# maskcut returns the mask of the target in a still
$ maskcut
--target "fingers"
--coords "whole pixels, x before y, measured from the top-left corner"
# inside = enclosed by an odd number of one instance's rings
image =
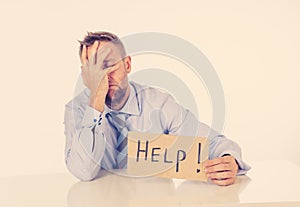
[[[237,163],[236,162],[234,158],[235,157],[229,156],[224,156],[226,157],[221,157],[210,160],[207,160],[204,164],[204,169],[206,173],[210,173],[222,171],[233,171],[236,173],[238,169]]]
[[[107,57],[111,51],[112,50],[108,47],[104,47],[100,49],[99,49],[96,56],[97,64],[97,68],[101,68],[103,64],[104,61]]]
[[[205,167],[209,167],[215,165],[217,165],[223,163],[227,163],[231,162],[231,157],[233,156],[224,156],[226,157],[222,157],[214,158],[215,159],[205,161],[204,166]]]
[[[208,178],[213,179],[228,179],[233,178],[235,177],[235,173],[231,171],[225,171],[221,172],[216,172],[207,174]]]
[[[92,46],[87,47],[84,45],[82,50],[81,59],[82,64],[84,65],[88,62],[90,66],[96,69],[101,69],[99,68],[106,69],[104,68],[103,67],[103,63],[106,58],[107,58],[111,51],[111,49],[107,46],[101,47],[100,49],[100,44],[102,44],[98,41],[95,41]]]
[[[220,185],[228,185],[233,183],[235,179],[238,169],[238,167],[234,157],[230,156],[224,156],[226,157],[221,157],[210,160],[207,160],[204,164],[204,170],[207,175],[208,178],[214,183]]]
[[[86,45],[83,45],[81,56],[80,58],[81,60],[82,65],[85,65],[87,61],[87,50]]]
[[[208,167],[205,168],[205,172],[207,173],[211,173],[223,171],[228,171],[233,170],[233,167],[229,164],[226,163],[226,164],[221,163],[221,164],[216,165]]]
[[[84,85],[87,86],[86,73],[86,68],[87,70],[86,65],[82,65],[84,66],[81,66],[81,74]]]
[[[211,180],[213,183],[221,186],[227,186],[233,184],[235,180],[235,178],[231,178],[229,179],[221,179],[223,180],[211,179]]]
[[[236,176],[236,172],[230,170],[228,171],[220,171],[209,173],[207,173],[207,177],[214,183],[220,185],[227,185],[232,184],[235,180]]]
[[[88,55],[88,59],[91,64],[96,64],[96,55],[99,44],[98,40],[97,42],[96,40],[93,45],[88,47],[88,51],[87,49]]]
[[[212,180],[221,180],[232,179],[236,177],[236,172],[237,172],[234,167],[230,167],[233,165],[227,164],[221,164],[206,168],[205,167],[206,176]]]

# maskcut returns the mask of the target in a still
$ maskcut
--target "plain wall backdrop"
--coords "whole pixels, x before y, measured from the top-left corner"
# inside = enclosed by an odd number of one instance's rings
[[[118,1],[67,0],[63,1],[13,0],[14,1],[0,1],[1,43],[0,51],[1,63],[0,87],[1,101],[0,114],[1,118],[0,145],[0,176],[28,174],[63,172],[67,171],[64,162],[64,146],[65,142],[63,120],[65,104],[73,97],[76,83],[80,72],[80,62],[78,56],[78,39],[82,39],[87,31],[107,30],[115,33],[121,37],[135,33],[150,31],[169,33],[189,41],[201,50],[213,65],[222,83],[226,101],[226,119],[224,134],[239,143],[242,148],[244,159],[251,165],[251,161],[264,160],[289,160],[300,165],[299,145],[300,147],[299,130],[300,100],[298,91],[300,87],[299,57],[300,51],[300,0],[263,0],[259,1],[247,0],[184,1],[164,0],[140,1],[136,0]],[[209,123],[212,112],[208,94],[205,94],[205,87],[189,73],[181,73],[183,66],[171,58],[147,55],[142,57],[133,57],[133,72],[145,67],[162,67],[177,74],[187,81],[194,95],[199,96],[197,103],[201,120]]]

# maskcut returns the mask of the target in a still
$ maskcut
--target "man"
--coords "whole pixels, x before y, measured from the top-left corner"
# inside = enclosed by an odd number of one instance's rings
[[[99,173],[101,169],[126,168],[127,160],[127,131],[135,131],[186,136],[209,136],[210,148],[209,160],[204,163],[205,172],[212,182],[219,185],[228,185],[233,183],[237,174],[243,174],[250,168],[242,160],[239,146],[235,143],[197,120],[192,113],[182,107],[168,94],[159,90],[128,81],[128,75],[131,70],[131,57],[127,56],[123,44],[116,35],[106,32],[89,33],[80,43],[81,73],[84,84],[87,88],[65,106],[65,127],[66,143],[65,156],[66,164],[71,173],[81,180],[88,181],[95,179]]]

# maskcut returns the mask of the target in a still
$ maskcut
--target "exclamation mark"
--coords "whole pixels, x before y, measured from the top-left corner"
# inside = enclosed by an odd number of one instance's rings
[[[201,156],[200,158],[201,152],[201,143],[198,143],[198,164],[197,173],[199,173],[201,171],[200,168]]]

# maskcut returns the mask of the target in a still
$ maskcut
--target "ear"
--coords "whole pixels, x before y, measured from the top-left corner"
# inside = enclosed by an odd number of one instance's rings
[[[130,56],[126,56],[124,59],[125,68],[128,74],[129,72],[130,74],[131,68],[131,57]]]

